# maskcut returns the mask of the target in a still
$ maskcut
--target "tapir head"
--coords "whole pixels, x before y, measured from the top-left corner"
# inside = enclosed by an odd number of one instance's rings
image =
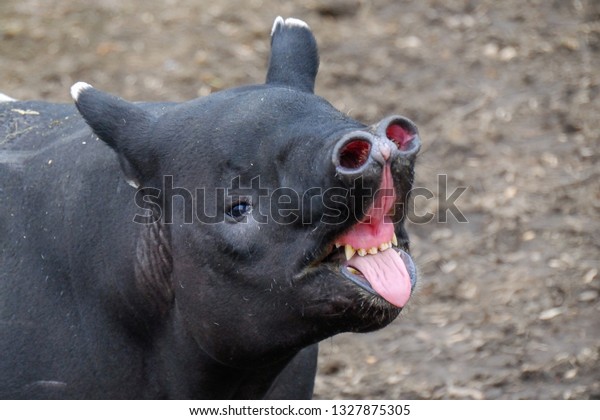
[[[415,124],[402,116],[390,116],[369,127],[350,118],[313,93],[319,61],[315,39],[307,25],[300,20],[277,18],[272,30],[272,49],[266,83],[227,90],[181,104],[132,104],[79,82],[71,89],[78,109],[95,134],[115,151],[126,179],[132,185],[131,198],[148,218],[140,218],[138,254],[135,258],[137,286],[153,300],[161,315],[179,321],[204,351],[218,360],[230,364],[273,360],[339,332],[373,330],[389,324],[406,304],[416,281],[416,272],[408,252],[408,238],[403,225],[406,203],[413,179],[413,169],[420,142]]]

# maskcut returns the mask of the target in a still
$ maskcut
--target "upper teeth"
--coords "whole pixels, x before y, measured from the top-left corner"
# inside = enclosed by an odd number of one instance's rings
[[[351,259],[354,255],[356,252],[356,251],[350,244],[346,244],[345,247],[345,255],[347,260]]]
[[[346,260],[350,260],[355,254],[357,254],[362,257],[368,254],[374,255],[378,253],[378,251],[384,251],[392,247],[398,245],[397,237],[394,232],[391,241],[381,243],[379,246],[366,249],[362,248],[355,249],[352,245],[348,244],[343,245],[340,243],[335,243],[335,247],[338,248],[344,245],[344,251]]]

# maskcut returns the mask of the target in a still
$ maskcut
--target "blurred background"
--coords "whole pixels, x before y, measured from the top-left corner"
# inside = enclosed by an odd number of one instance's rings
[[[397,321],[379,332],[361,335],[345,334],[322,342],[315,398],[367,399],[480,398],[600,398],[600,2],[596,0],[526,0],[314,1],[90,0],[0,0],[0,91],[15,98],[69,102],[69,87],[79,79],[133,101],[182,101],[241,84],[262,83],[265,78],[271,25],[277,15],[307,20],[319,43],[322,63],[316,92],[353,117],[370,124],[393,112],[405,115],[418,123],[424,143],[417,169],[417,186],[431,189],[435,198],[416,197],[410,225],[412,250],[421,274],[417,293]],[[466,224],[456,220],[453,203],[465,217]],[[460,187],[468,188],[453,202],[453,194]],[[423,215],[435,215],[429,222]]]

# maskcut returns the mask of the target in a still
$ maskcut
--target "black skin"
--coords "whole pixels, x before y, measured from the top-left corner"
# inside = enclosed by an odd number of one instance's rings
[[[318,342],[339,332],[376,330],[390,323],[401,310],[344,278],[336,261],[323,260],[332,250],[333,240],[347,229],[366,212],[371,201],[356,189],[357,200],[319,196],[311,209],[291,210],[278,222],[260,223],[272,209],[252,180],[259,176],[261,189],[289,188],[301,196],[312,188],[349,192],[358,179],[365,188],[378,188],[382,166],[373,160],[355,173],[342,173],[331,160],[335,144],[350,133],[376,133],[381,127],[368,127],[349,118],[312,93],[318,62],[315,40],[307,28],[282,24],[273,32],[271,60],[266,84],[233,89],[181,104],[133,104],[91,88],[80,90],[75,106],[33,102],[0,103],[0,378],[0,398],[227,398],[311,398],[313,388]],[[405,202],[412,183],[415,152],[394,152],[390,161],[399,205]],[[221,223],[188,223],[182,188],[192,192],[203,187],[206,212],[220,217]],[[401,249],[409,248],[401,211],[394,216]],[[134,223],[139,216],[172,214],[172,222]],[[338,223],[323,223],[320,216],[335,209]],[[218,187],[229,191],[223,204],[214,192]],[[165,189],[165,175],[172,176],[172,188]],[[231,188],[236,177],[241,186]]]

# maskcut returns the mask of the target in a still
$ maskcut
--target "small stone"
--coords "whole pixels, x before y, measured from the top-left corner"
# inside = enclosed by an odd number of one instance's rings
[[[598,273],[598,270],[594,268],[592,268],[584,274],[583,279],[585,284],[590,284],[594,279]]]
[[[456,261],[451,260],[441,265],[440,268],[443,273],[448,274],[455,270],[456,269],[458,265]]]
[[[530,241],[534,239],[535,239],[536,235],[535,232],[530,230],[523,233],[522,238],[523,241]]]
[[[484,46],[483,51],[484,56],[491,58],[493,58],[497,57],[499,50],[499,48],[497,44],[493,43],[489,43]]]
[[[377,364],[378,360],[375,356],[372,355],[370,355],[366,357],[365,362],[369,365]]]
[[[566,381],[567,380],[575,378],[578,372],[579,371],[575,368],[573,368],[564,373],[563,377]]]
[[[578,298],[580,302],[591,302],[597,300],[599,295],[598,291],[593,290],[589,290],[581,293],[580,293]]]
[[[539,318],[541,320],[549,320],[554,318],[562,314],[563,314],[564,310],[563,308],[557,307],[556,308],[552,308],[544,311],[540,313]]]
[[[423,43],[421,39],[415,36],[407,36],[409,37],[405,37],[397,39],[394,44],[397,48],[406,49],[414,49],[419,48],[421,47]]]
[[[504,197],[507,199],[511,199],[515,197],[517,193],[518,189],[514,186],[508,186],[504,191]]]
[[[499,53],[499,57],[501,61],[509,61],[518,56],[517,51],[514,47],[510,46],[509,46],[502,48]]]

